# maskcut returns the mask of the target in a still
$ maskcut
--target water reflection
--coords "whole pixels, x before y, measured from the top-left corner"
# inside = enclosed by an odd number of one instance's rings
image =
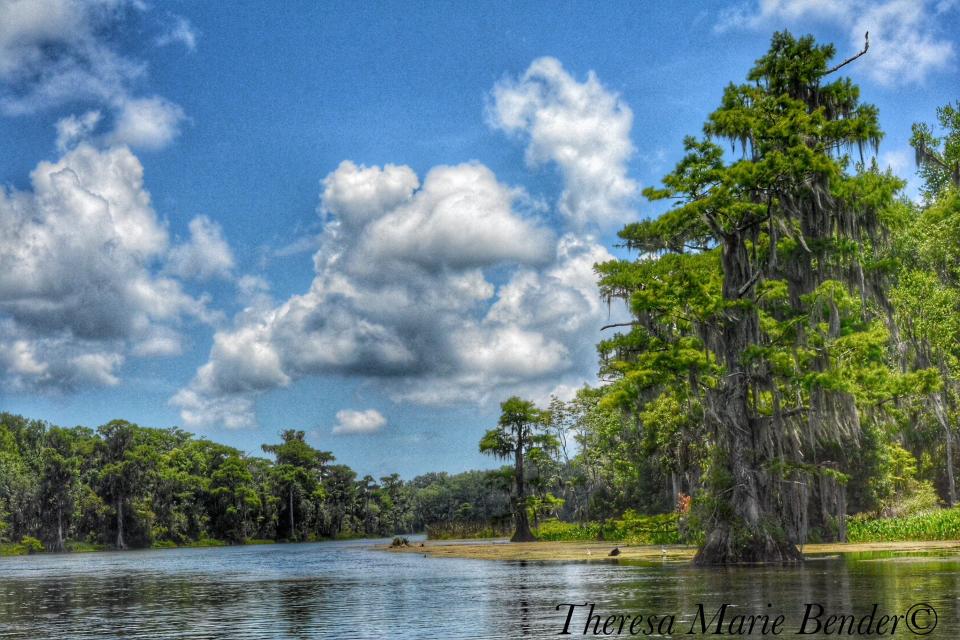
[[[814,559],[801,568],[701,569],[673,563],[632,564],[606,560],[584,563],[496,562],[430,558],[417,554],[395,554],[370,551],[370,541],[343,543],[5,558],[0,561],[0,638],[202,638],[219,639],[274,638],[478,638],[555,637],[563,628],[567,610],[556,610],[560,602],[578,605],[569,630],[578,636],[590,623],[582,605],[593,604],[600,628],[609,615],[644,616],[642,629],[650,616],[675,616],[674,636],[687,634],[702,604],[707,619],[726,602],[729,614],[783,614],[787,620],[784,635],[793,635],[808,603],[821,603],[827,612],[863,616],[876,603],[880,612],[903,614],[914,603],[925,600],[936,608],[940,622],[932,638],[956,637],[960,628],[960,559],[956,555],[902,556],[862,555]]]

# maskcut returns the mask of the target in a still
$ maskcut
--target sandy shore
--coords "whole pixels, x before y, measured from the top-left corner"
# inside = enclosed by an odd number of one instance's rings
[[[504,540],[462,541],[426,541],[421,547],[419,542],[407,547],[392,548],[387,546],[377,548],[400,553],[419,553],[437,557],[468,558],[490,560],[569,561],[604,561],[612,559],[608,555],[615,545],[621,550],[618,560],[687,562],[692,559],[696,551],[695,547],[668,545],[620,545],[610,542],[554,542],[510,543]],[[932,542],[851,543],[833,544],[811,544],[803,547],[804,555],[816,555],[846,553],[895,551],[900,553],[941,551],[954,551],[960,554],[960,541],[938,541]]]

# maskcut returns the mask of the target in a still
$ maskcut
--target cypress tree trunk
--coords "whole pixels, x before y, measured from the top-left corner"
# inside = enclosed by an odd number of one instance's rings
[[[758,343],[759,321],[750,293],[752,278],[749,256],[744,241],[738,232],[725,237],[722,259],[724,276],[723,295],[728,305],[720,331],[720,354],[725,370],[722,380],[707,396],[707,419],[716,435],[718,460],[729,479],[729,486],[722,488],[729,496],[717,496],[727,508],[718,510],[704,544],[693,561],[700,565],[751,563],[802,563],[802,555],[773,519],[774,478],[757,463],[762,460],[760,422],[752,418],[748,394],[751,374],[743,360],[743,355],[750,346]]]
[[[944,432],[944,442],[946,454],[946,466],[948,485],[948,502],[951,507],[955,505],[957,501],[955,480],[953,466],[953,434],[940,394],[934,394],[932,401],[935,414]]]
[[[950,508],[955,506],[957,501],[955,481],[953,467],[953,436],[949,422],[945,429],[945,438],[946,460],[948,483],[948,500]]]
[[[124,539],[124,532],[123,523],[124,519],[123,512],[123,497],[121,496],[117,501],[117,540],[116,544],[117,548],[123,550],[128,549]]]
[[[62,504],[58,499],[57,514],[57,539],[54,551],[61,552],[65,550],[65,546],[63,537],[62,514]]]
[[[289,502],[288,507],[289,511],[290,531],[290,539],[295,541],[295,527],[293,505],[293,485],[291,484],[289,488]]]
[[[524,480],[524,464],[523,447],[525,439],[524,429],[521,425],[519,429],[517,446],[515,450],[515,497],[514,506],[515,532],[510,542],[524,542],[537,541],[531,530],[526,507]]]

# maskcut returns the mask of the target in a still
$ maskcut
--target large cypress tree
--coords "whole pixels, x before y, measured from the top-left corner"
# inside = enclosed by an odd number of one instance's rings
[[[693,416],[701,416],[711,454],[700,504],[708,535],[695,560],[702,564],[802,561],[796,545],[803,542],[811,516],[807,505],[818,504],[817,518],[843,523],[843,458],[857,442],[862,410],[896,382],[889,364],[890,309],[883,296],[885,266],[879,254],[885,238],[884,216],[902,182],[864,163],[864,149],[876,150],[881,138],[876,107],[859,102],[859,89],[848,79],[832,75],[846,63],[830,68],[834,47],[777,32],[768,53],[758,60],[744,83],[727,86],[719,108],[708,117],[702,139],[686,138],[686,155],[658,189],[646,190],[649,199],[672,199],[674,207],[656,219],[630,225],[620,233],[628,246],[642,252],[639,262],[601,265],[601,285],[606,295],[629,298],[636,317],[629,332],[600,345],[608,370],[620,376],[613,388],[622,403],[633,392],[637,419],[650,399],[672,395]],[[729,153],[717,143],[729,141]]]

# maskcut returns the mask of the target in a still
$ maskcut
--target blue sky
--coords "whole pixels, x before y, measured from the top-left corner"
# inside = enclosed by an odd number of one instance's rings
[[[836,43],[839,58],[855,53],[870,30],[870,53],[846,69],[880,111],[886,135],[877,159],[916,186],[908,137],[912,121],[932,121],[936,106],[958,99],[959,3],[948,1],[823,2],[812,0],[715,3],[370,3],[238,3],[36,0],[0,0],[0,185],[0,368],[2,409],[67,425],[98,425],[119,416],[148,426],[178,426],[254,453],[286,426],[307,430],[310,441],[363,473],[455,471],[497,464],[477,454],[478,437],[497,419],[497,403],[515,392],[541,401],[596,381],[594,345],[610,316],[595,292],[590,265],[623,254],[613,246],[620,224],[658,212],[638,197],[678,160],[682,136],[697,133],[728,82],[741,80],[778,28]]]

